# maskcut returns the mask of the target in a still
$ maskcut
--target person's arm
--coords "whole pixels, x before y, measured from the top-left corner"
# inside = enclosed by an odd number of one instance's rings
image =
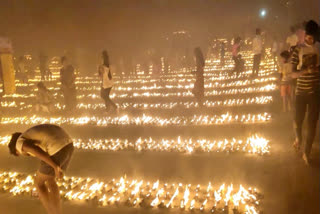
[[[98,74],[101,79],[103,76],[103,67],[101,64],[98,68]]]
[[[108,77],[111,81],[112,79],[112,75],[110,67],[109,69]]]
[[[297,78],[306,72],[303,70],[298,70],[298,67],[297,69],[300,60],[299,59],[299,48],[297,47],[296,46],[293,50],[292,55],[290,61],[290,62],[292,65],[292,71],[291,69],[292,73],[289,76],[292,78],[296,79]]]
[[[47,153],[37,146],[32,143],[32,140],[26,139],[23,144],[22,147],[22,151],[26,153],[30,154],[39,159],[43,161],[52,167],[55,171],[55,173],[56,177],[61,178],[62,176],[62,171],[60,167],[52,160],[48,153]]]
[[[62,87],[65,83],[64,72],[62,68],[60,70],[60,79],[61,85]]]
[[[290,74],[289,75],[291,78],[296,79],[305,74],[308,73],[307,70],[300,70],[302,71],[294,72],[293,72]]]

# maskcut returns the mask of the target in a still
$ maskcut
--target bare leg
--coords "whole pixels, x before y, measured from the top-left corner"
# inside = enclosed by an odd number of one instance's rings
[[[283,101],[283,112],[286,112],[287,110],[287,101],[286,96],[284,96],[282,97]]]
[[[292,100],[290,95],[288,96],[287,97],[287,108],[289,112],[291,111],[292,107]]]
[[[50,203],[55,214],[62,214],[60,199],[60,195],[58,186],[57,185],[54,177],[52,177],[47,181],[47,185],[49,190],[49,197]]]
[[[54,214],[54,211],[53,213],[50,205],[49,192],[47,187],[46,184],[45,184],[48,178],[48,176],[40,173],[41,172],[37,172],[37,175],[35,179],[35,185],[39,195],[39,198],[42,204],[46,210],[48,214]]]

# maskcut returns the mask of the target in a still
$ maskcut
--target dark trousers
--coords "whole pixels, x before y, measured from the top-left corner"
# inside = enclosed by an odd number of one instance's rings
[[[117,107],[115,103],[110,99],[110,94],[112,87],[108,88],[105,88],[107,89],[101,88],[101,97],[105,102],[105,106],[108,112],[110,109],[110,107],[114,107],[112,108],[117,109]]]
[[[193,92],[194,95],[197,100],[199,106],[203,106],[204,94],[204,78],[202,77],[198,78],[198,76],[194,85]]]
[[[256,75],[258,74],[261,60],[261,54],[256,54],[255,56],[254,54],[253,63],[253,70],[252,74],[255,75],[256,73]]]
[[[221,52],[220,57],[220,65],[224,66],[225,64],[225,54],[222,54]]]
[[[47,71],[45,67],[40,67],[41,81],[47,80],[47,79],[46,75]]]
[[[238,56],[233,56],[234,63],[235,65],[234,66],[234,70],[232,71],[239,73],[239,67],[240,61]]]
[[[65,103],[66,108],[64,108],[68,111],[77,109],[76,108],[77,103],[76,98],[76,89],[74,88],[69,88],[65,87],[63,90],[64,101]]]
[[[295,106],[296,108],[294,126],[295,130],[296,138],[299,142],[300,143],[302,143],[302,127],[306,112],[307,114],[307,137],[304,151],[307,156],[309,156],[315,136],[318,119],[319,118],[320,98],[319,94],[308,94],[306,95],[296,95],[296,101]]]

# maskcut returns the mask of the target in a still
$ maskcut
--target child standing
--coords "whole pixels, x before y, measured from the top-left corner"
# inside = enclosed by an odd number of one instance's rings
[[[290,76],[289,75],[292,71],[292,66],[290,62],[290,55],[289,51],[283,51],[280,55],[280,62],[281,62],[279,66],[280,80],[281,78],[280,85],[280,91],[283,102],[283,112],[287,112],[291,111],[291,101],[292,97],[291,82],[292,80]]]

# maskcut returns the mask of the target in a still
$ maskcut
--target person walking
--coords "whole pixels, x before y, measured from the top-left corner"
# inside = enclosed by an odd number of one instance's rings
[[[194,53],[196,61],[196,80],[194,84],[193,93],[195,97],[197,100],[199,107],[202,107],[203,105],[204,93],[204,70],[205,62],[202,51],[201,51],[200,47],[198,47],[194,49]]]
[[[41,81],[48,80],[48,56],[46,56],[42,51],[39,56],[39,66],[41,77]]]
[[[68,134],[59,126],[48,124],[41,124],[43,125],[38,125],[31,128],[22,133],[18,132],[13,134],[8,145],[10,153],[15,156],[31,156],[39,160],[40,160],[40,167],[37,172],[34,180],[36,188],[38,192],[40,201],[46,210],[48,214],[62,214],[60,199],[59,187],[56,182],[56,179],[61,179],[70,162],[74,149],[72,140]]]
[[[25,62],[25,58],[22,56],[20,56],[18,60],[18,73],[20,78],[23,83],[28,83],[28,78],[27,73],[25,67],[26,69]]]
[[[76,97],[76,93],[75,78],[76,80],[74,68],[71,64],[69,64],[67,57],[63,56],[61,59],[62,68],[61,68],[60,72],[61,90],[64,97],[65,109],[68,113],[69,112],[76,109],[77,102]]]
[[[102,63],[99,67],[98,72],[99,76],[101,79],[101,97],[105,102],[106,111],[108,112],[112,109],[118,111],[117,105],[110,99],[110,93],[112,88],[114,84],[111,71],[110,68],[109,60],[109,56],[106,50],[105,49],[102,53]]]
[[[232,46],[232,57],[234,61],[235,67],[234,65],[234,70],[232,70],[238,74],[236,75],[238,75],[240,71],[239,70],[240,57],[239,59],[240,45],[241,39],[240,37],[236,37],[234,40],[234,44]]]
[[[261,31],[258,27],[256,30],[256,35],[254,39],[253,40],[252,44],[252,48],[254,56],[253,61],[253,67],[252,76],[258,76],[260,65],[262,54],[263,47],[263,43],[261,35]]]
[[[292,78],[297,78],[295,106],[296,109],[294,121],[295,137],[295,141],[293,145],[296,150],[299,151],[302,144],[302,127],[305,116],[307,113],[307,136],[302,158],[307,165],[309,165],[309,160],[313,142],[315,137],[319,117],[320,103],[320,52],[320,44],[316,40],[318,32],[318,25],[315,21],[311,20],[306,24],[305,29],[306,34],[304,44],[297,46],[293,53],[291,61],[293,68],[296,72],[292,74]]]
[[[223,66],[225,65],[225,43],[223,42],[221,42],[220,49],[220,65]]]

